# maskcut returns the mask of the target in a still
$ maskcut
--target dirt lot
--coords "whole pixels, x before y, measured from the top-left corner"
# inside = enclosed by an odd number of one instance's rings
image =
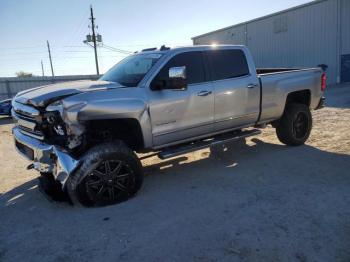
[[[104,208],[87,209],[73,207],[65,203],[48,202],[38,191],[35,171],[25,171],[27,162],[18,156],[14,149],[11,136],[11,120],[0,119],[0,261],[112,261],[346,261],[350,260],[350,85],[327,90],[328,107],[314,113],[314,129],[307,145],[294,148],[280,145],[272,128],[265,129],[262,135],[247,140],[247,145],[232,144],[233,151],[212,155],[209,149],[199,151],[168,161],[153,159],[144,162],[146,178],[143,188],[135,198],[122,204]]]

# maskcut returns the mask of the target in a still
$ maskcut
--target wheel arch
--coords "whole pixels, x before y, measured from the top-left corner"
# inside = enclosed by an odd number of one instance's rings
[[[138,119],[134,118],[112,118],[108,119],[98,119],[86,121],[87,131],[89,133],[88,138],[92,135],[97,135],[101,132],[108,134],[108,137],[98,137],[96,141],[105,142],[111,139],[112,140],[121,140],[134,151],[137,151],[145,148],[145,136],[142,129],[141,125]]]
[[[311,99],[311,91],[308,89],[303,89],[305,90],[294,91],[287,94],[285,105],[286,106],[292,103],[296,103],[303,104],[309,107],[310,107]]]
[[[309,89],[304,89],[302,90],[294,91],[287,93],[286,97],[285,97],[283,109],[280,113],[278,119],[271,122],[272,126],[275,127],[277,126],[280,119],[283,115],[285,111],[288,106],[289,105],[294,103],[306,105],[308,107],[310,107],[311,103],[311,90]]]

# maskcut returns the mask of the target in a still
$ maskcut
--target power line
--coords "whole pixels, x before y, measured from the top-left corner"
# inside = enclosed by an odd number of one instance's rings
[[[109,50],[125,54],[131,54],[135,52],[120,49],[110,46],[109,46],[105,44],[103,44],[102,47],[107,48]]]
[[[73,41],[77,41],[77,38],[80,38],[81,33],[83,33],[84,27],[84,22],[89,16],[89,12],[86,10],[84,10],[82,14],[81,18],[78,25],[73,32],[72,35],[68,36],[62,43],[62,47],[63,46],[61,49],[62,52],[64,47],[65,49],[65,45],[71,45],[75,42]],[[64,61],[64,63],[66,63],[69,56],[68,57],[68,53],[64,53],[62,57],[61,57]]]
[[[0,50],[5,50],[20,49],[29,49],[38,48],[42,48],[41,44],[40,46],[30,46],[14,47],[1,47]]]
[[[3,61],[9,61],[28,60],[33,60],[38,59],[40,60],[42,58],[43,54],[47,54],[47,49],[45,52],[41,52],[37,54],[16,54],[5,56],[0,55],[0,62]],[[105,49],[99,51],[106,56],[125,56],[130,54],[128,53],[123,53],[110,50],[103,50]],[[91,54],[91,51],[81,51],[67,50],[69,51],[64,51],[62,52],[67,53],[79,55]],[[55,57],[55,61],[62,61],[66,62],[67,59],[73,58],[76,56],[66,57],[61,57],[56,55]],[[52,55],[60,53],[55,51],[51,50]],[[50,47],[52,47],[51,44]]]
[[[21,52],[11,53],[5,52],[7,53],[1,53],[1,56],[0,57],[9,56],[13,56],[28,55],[33,55],[46,53],[45,51],[42,51],[38,52]]]

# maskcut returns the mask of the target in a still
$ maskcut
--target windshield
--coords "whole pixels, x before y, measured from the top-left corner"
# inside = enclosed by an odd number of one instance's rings
[[[98,80],[101,80],[115,82],[127,87],[136,87],[153,66],[159,59],[163,55],[159,54],[153,53],[151,54],[139,54],[130,56],[124,59],[118,63],[113,67]]]

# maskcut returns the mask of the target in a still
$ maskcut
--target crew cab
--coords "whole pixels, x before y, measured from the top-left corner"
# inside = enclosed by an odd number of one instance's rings
[[[258,134],[262,128],[269,124],[276,128],[277,137],[282,143],[292,146],[303,145],[309,136],[312,126],[312,116],[310,110],[322,108],[324,101],[323,95],[326,87],[326,76],[320,68],[295,69],[277,68],[256,69],[251,55],[247,47],[232,45],[220,45],[216,46],[198,46],[171,48],[166,47],[147,49],[129,56],[114,66],[97,81],[76,81],[49,85],[19,92],[12,101],[12,114],[16,124],[13,130],[15,145],[19,153],[33,163],[27,168],[34,168],[41,173],[41,178],[47,178],[65,192],[73,203],[86,206],[100,206],[113,204],[126,200],[136,194],[143,182],[142,165],[136,153],[155,152],[162,159],[169,158],[202,148],[220,144]]]

